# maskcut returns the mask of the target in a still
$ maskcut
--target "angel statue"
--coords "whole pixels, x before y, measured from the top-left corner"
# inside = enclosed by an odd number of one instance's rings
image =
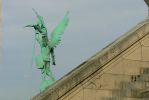
[[[47,29],[44,22],[43,17],[40,15],[33,9],[33,10],[35,13],[38,20],[36,24],[24,26],[27,27],[33,27],[35,31],[35,38],[38,43],[39,43],[41,50],[41,54],[39,54],[39,55],[35,57],[35,63],[38,69],[41,69],[42,77],[42,82],[40,87],[40,91],[46,90],[44,89],[47,88],[47,87],[55,82],[55,79],[50,68],[51,64],[51,58],[52,60],[52,65],[56,65],[55,61],[54,48],[59,44],[61,39],[61,35],[63,34],[65,29],[68,24],[69,21],[68,16],[69,12],[67,12],[63,19],[61,21],[52,32],[51,35],[50,39],[48,38],[48,34]]]

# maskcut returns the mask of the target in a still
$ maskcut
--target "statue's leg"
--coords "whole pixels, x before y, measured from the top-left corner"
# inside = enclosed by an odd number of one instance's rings
[[[50,68],[49,70],[49,76],[54,83],[55,81],[55,79],[53,74]]]
[[[55,81],[55,79],[52,72],[50,68],[50,61],[47,61],[46,64],[46,73],[48,77],[49,75],[49,78],[53,81]]]
[[[45,80],[46,80],[46,74],[44,69],[41,69],[41,75],[42,81]]]
[[[56,65],[55,61],[54,48],[52,48],[51,47],[50,52],[52,59],[52,64],[55,65]]]

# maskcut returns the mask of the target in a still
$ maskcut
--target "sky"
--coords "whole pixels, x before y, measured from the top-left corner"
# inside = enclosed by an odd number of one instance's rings
[[[69,24],[64,33],[62,37],[61,43],[55,50],[56,62],[56,66],[50,66],[57,80],[62,77],[73,69],[96,53],[120,36],[129,30],[133,27],[138,23],[143,20],[147,17],[147,7],[143,1],[144,0],[3,0],[2,5],[2,37],[3,35],[2,44],[2,59],[0,67],[0,100],[28,100],[32,97],[39,93],[39,87],[41,80],[41,75],[40,70],[36,68],[35,64],[31,65],[33,53],[34,37],[34,29],[24,28],[24,26],[36,22],[36,17],[32,10],[32,8],[36,9],[40,15],[44,16],[45,23],[48,29],[48,34],[50,37],[50,33],[63,17],[67,11],[70,11],[69,18]],[[38,43],[36,43],[35,50],[36,54],[40,53]]]

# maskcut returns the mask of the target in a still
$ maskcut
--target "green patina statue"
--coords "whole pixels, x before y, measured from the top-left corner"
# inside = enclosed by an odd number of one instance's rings
[[[43,17],[41,16],[33,9],[33,10],[35,13],[38,19],[37,23],[32,25],[28,25],[24,27],[33,27],[35,31],[35,38],[39,44],[41,49],[41,54],[35,57],[35,61],[36,65],[38,68],[39,69],[41,69],[42,77],[42,82],[40,87],[40,91],[46,90],[44,89],[47,88],[47,87],[55,82],[55,79],[50,68],[51,62],[50,58],[52,58],[52,64],[55,65],[56,65],[55,60],[54,52],[54,48],[59,44],[61,39],[61,35],[62,35],[65,29],[68,24],[69,18],[68,20],[68,16],[69,12],[67,12],[63,19],[61,21],[52,32],[51,34],[50,41],[48,37],[47,29],[44,23]]]

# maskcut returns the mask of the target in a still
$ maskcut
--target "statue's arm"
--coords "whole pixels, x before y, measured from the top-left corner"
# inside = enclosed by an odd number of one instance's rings
[[[27,25],[24,27],[34,27],[34,25]]]
[[[41,28],[41,26],[45,28],[46,28],[45,24],[42,16],[38,14],[38,13],[33,7],[32,9],[36,15],[36,16],[38,19],[37,25],[38,23],[40,26]],[[47,30],[48,29],[46,29],[46,30]]]

